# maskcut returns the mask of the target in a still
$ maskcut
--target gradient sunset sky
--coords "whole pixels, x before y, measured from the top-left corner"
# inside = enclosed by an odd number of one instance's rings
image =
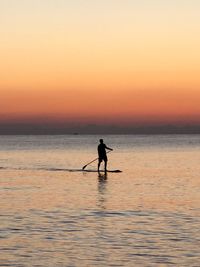
[[[176,124],[183,123],[200,124],[200,0],[72,0],[0,0],[0,122],[33,121],[61,121],[81,123],[110,123],[122,125],[136,124],[169,123]]]

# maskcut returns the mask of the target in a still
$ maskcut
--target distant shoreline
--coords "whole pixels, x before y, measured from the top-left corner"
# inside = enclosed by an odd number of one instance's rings
[[[157,135],[164,134],[168,135],[177,134],[200,134],[200,125],[140,125],[128,126],[106,125],[97,125],[93,124],[87,125],[64,125],[36,124],[19,123],[13,124],[6,123],[2,124],[0,122],[0,135],[75,135],[135,135]]]
[[[200,133],[200,132],[182,132],[166,133],[162,133],[156,132],[158,133],[82,133],[78,134],[68,133],[0,133],[0,136],[29,136],[27,135],[34,136],[51,136],[49,135],[56,136],[57,134],[57,136],[61,135],[60,136],[66,135],[73,136],[77,136],[98,135],[134,135],[170,135],[199,135]]]

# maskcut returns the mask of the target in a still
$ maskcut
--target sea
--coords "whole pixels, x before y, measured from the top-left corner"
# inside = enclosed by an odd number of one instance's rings
[[[195,135],[45,135],[0,136],[0,266],[33,267],[59,267],[132,266],[165,266],[196,267],[200,266],[200,135]],[[97,174],[97,147],[100,137],[104,139],[105,144],[114,150],[108,154],[108,170],[119,170],[123,172]],[[96,160],[84,168],[90,172],[82,171],[83,166],[94,160]]]

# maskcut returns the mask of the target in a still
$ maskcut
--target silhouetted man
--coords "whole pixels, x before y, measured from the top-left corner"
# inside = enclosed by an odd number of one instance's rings
[[[98,164],[98,173],[99,171],[100,165],[103,160],[105,164],[105,173],[107,170],[107,161],[108,161],[106,153],[106,149],[107,149],[112,151],[113,149],[108,147],[103,143],[103,139],[101,139],[99,140],[100,144],[98,146],[98,157],[99,155]]]

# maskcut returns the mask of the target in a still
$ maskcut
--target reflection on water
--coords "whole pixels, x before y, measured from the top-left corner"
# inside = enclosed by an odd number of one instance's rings
[[[0,163],[2,168],[0,174],[0,266],[15,266],[19,267],[36,266],[154,266],[200,266],[200,232],[200,189],[199,140],[196,136],[185,145],[181,145],[181,140],[170,137],[159,137],[157,142],[161,142],[160,147],[155,139],[147,137],[150,143],[142,136],[145,146],[136,146],[136,140],[132,137],[132,147],[130,136],[126,144],[126,137],[114,137],[108,139],[117,152],[109,156],[109,168],[122,169],[122,173],[99,174],[90,172],[86,173],[77,172],[51,171],[50,168],[80,168],[91,159],[96,157],[94,152],[88,151],[86,145],[91,142],[90,137],[84,137],[85,142],[81,151],[80,146],[81,142],[78,138],[78,149],[72,149],[72,144],[67,148],[51,152],[55,146],[54,141],[62,144],[66,142],[66,137],[55,138],[51,137],[45,141],[44,150],[40,141],[37,148],[38,139],[33,137],[34,149],[27,144],[32,144],[30,136],[24,145],[25,137],[21,137],[22,145],[17,138],[19,150],[15,147],[12,152],[9,139],[7,150],[5,136],[3,149],[0,153]],[[96,169],[95,163],[90,169]]]
[[[98,176],[98,196],[97,207],[101,208],[102,209],[106,209],[106,191],[107,181],[108,175],[104,173],[104,174],[99,173]]]

